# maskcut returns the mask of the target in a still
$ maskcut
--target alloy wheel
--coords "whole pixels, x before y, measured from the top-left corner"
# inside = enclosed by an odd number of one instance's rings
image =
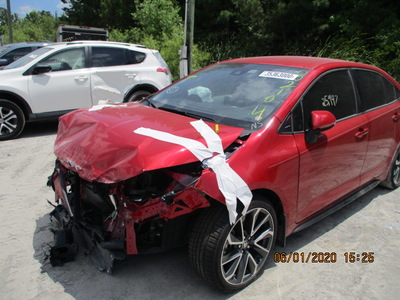
[[[257,275],[264,264],[273,245],[275,230],[275,224],[272,216],[265,208],[255,208],[250,210],[236,222],[230,231],[226,239],[221,257],[221,271],[225,281],[232,285],[242,285],[252,280]]]
[[[393,182],[396,186],[400,185],[400,152],[398,152],[397,155],[393,168]]]
[[[5,135],[10,134],[17,128],[18,124],[18,117],[16,113],[12,109],[5,107],[0,107],[0,135]]]

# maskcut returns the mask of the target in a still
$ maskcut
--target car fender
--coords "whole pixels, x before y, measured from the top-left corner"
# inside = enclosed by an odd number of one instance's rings
[[[29,119],[31,114],[32,114],[32,109],[28,102],[22,97],[18,94],[10,91],[0,89],[0,98],[3,98],[11,101],[18,105],[23,111],[26,119],[27,120]]]
[[[124,98],[124,102],[126,102],[130,95],[136,92],[136,91],[143,90],[149,91],[150,93],[154,93],[158,91],[160,89],[155,86],[151,84],[143,83],[145,84],[138,84],[128,88],[125,92],[124,95],[123,100]]]

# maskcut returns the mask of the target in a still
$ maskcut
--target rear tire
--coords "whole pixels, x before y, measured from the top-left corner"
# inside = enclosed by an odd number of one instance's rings
[[[246,214],[237,220],[233,226],[229,224],[229,219],[226,207],[222,206],[217,206],[211,207],[203,211],[196,222],[189,243],[189,258],[194,269],[207,281],[212,285],[225,292],[233,292],[244,288],[256,279],[262,274],[269,255],[274,247],[277,233],[277,220],[275,212],[271,204],[259,198],[254,198]]]
[[[25,125],[25,117],[23,112],[18,105],[8,100],[0,99],[0,141],[16,138],[22,131]]]
[[[388,174],[386,179],[382,182],[381,181],[381,186],[391,189],[395,189],[400,186],[400,149],[398,149],[392,163]]]
[[[148,96],[152,93],[146,90],[140,90],[133,93],[127,98],[126,102],[135,102],[139,101]]]

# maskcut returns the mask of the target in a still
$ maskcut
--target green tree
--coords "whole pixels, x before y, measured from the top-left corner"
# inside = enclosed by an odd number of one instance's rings
[[[119,41],[142,44],[149,48],[158,49],[168,64],[174,79],[179,78],[179,51],[184,41],[183,21],[179,13],[179,8],[172,0],[135,0],[136,10],[132,15],[137,27],[122,31],[116,30],[112,30],[109,39]],[[193,54],[193,70],[203,67],[209,59],[209,54],[204,51],[200,51],[195,44]]]
[[[63,23],[70,25],[91,26],[96,27],[105,27],[106,24],[103,21],[100,16],[101,12],[101,8],[98,0],[61,0],[64,4],[68,4],[69,6],[63,8],[64,14],[60,18]]]
[[[51,15],[51,13],[47,11],[30,11],[23,19],[14,18],[13,23],[13,38],[14,42],[23,42],[46,41],[55,41],[56,37],[56,29],[59,24],[59,20]],[[6,31],[4,35],[5,35],[5,40],[8,41],[8,31]]]
[[[134,0],[60,0],[65,4],[69,4],[69,7],[63,8],[64,14],[61,18],[62,22],[71,25],[89,26],[123,30],[130,28],[133,22],[131,14],[135,11],[135,4]]]
[[[2,35],[6,32],[7,26],[7,10],[4,8],[0,8],[0,35]]]
[[[399,43],[400,37],[400,1],[396,0],[239,0],[196,0],[195,15],[195,30],[194,41],[198,46],[194,56],[198,58],[199,65],[234,57],[265,55],[317,55],[361,61],[376,64],[400,79]],[[176,75],[178,57],[177,52],[183,41],[183,24],[185,0],[61,0],[71,6],[65,10],[64,22],[70,24],[112,28],[111,35],[113,39],[144,44],[161,50],[163,55],[171,60],[170,65]],[[209,52],[209,57],[201,55]]]

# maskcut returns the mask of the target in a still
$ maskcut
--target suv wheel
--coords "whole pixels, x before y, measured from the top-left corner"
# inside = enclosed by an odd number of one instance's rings
[[[400,186],[400,149],[398,149],[392,163],[388,174],[386,179],[380,184],[384,187],[391,189],[395,189]]]
[[[234,225],[230,225],[226,207],[221,206],[208,208],[202,212],[194,226],[191,238],[189,244],[189,256],[191,263],[195,270],[211,284],[226,292],[233,292],[243,288],[248,285],[262,274],[268,257],[275,244],[277,228],[277,222],[276,215],[273,208],[268,202],[255,198],[252,202],[246,214],[238,219]]]
[[[23,113],[19,106],[8,100],[0,99],[0,140],[6,140],[14,138],[18,136],[22,131],[25,125],[25,118]]]
[[[151,92],[144,90],[140,90],[133,93],[128,97],[126,102],[135,102],[141,100],[146,97],[150,95],[151,93]]]

